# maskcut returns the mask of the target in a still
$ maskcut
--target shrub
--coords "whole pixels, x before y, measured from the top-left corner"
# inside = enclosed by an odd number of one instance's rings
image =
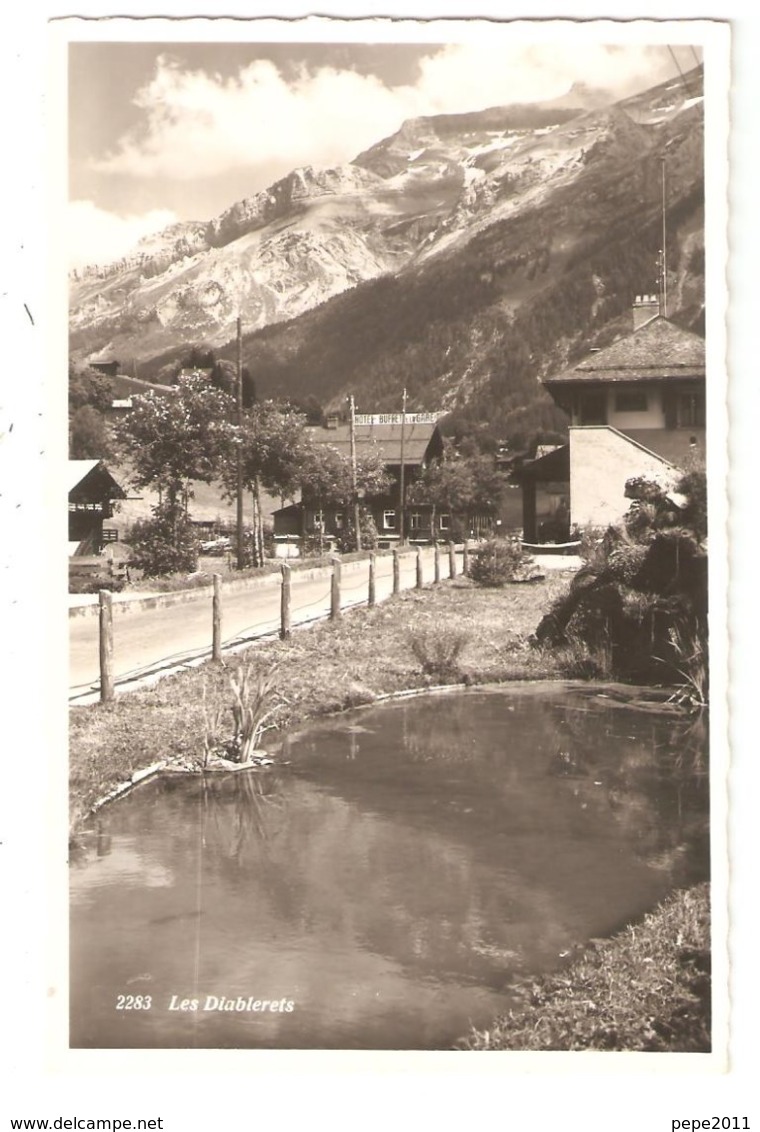
[[[229,682],[232,695],[232,712],[234,723],[234,733],[229,753],[237,761],[244,763],[250,762],[253,754],[269,721],[278,709],[279,705],[275,700],[274,689],[277,669],[273,668],[266,672],[261,669],[254,669],[249,663],[238,665],[236,676],[230,675]]]
[[[444,625],[431,625],[415,629],[407,639],[412,652],[421,666],[423,674],[434,677],[442,682],[454,682],[461,677],[459,658],[470,639],[470,635],[468,631]]]
[[[198,540],[190,521],[184,513],[174,514],[166,507],[160,505],[154,508],[151,518],[135,522],[130,533],[130,544],[133,550],[128,564],[142,570],[144,577],[155,577],[169,574],[194,572],[198,565]]]
[[[611,678],[614,670],[612,650],[608,642],[598,641],[591,645],[576,636],[570,635],[565,645],[553,650],[553,656],[562,675],[572,679],[606,680]]]
[[[471,579],[482,586],[499,587],[513,580],[530,560],[517,539],[495,538],[486,542],[473,557],[469,572]]]
[[[536,630],[536,644],[574,648],[572,642],[582,640],[594,655],[606,647],[616,677],[683,681],[683,699],[698,706],[707,702],[707,645],[705,627],[707,614],[707,575],[705,487],[704,473],[696,469],[684,475],[679,484],[681,499],[673,499],[660,485],[640,476],[626,482],[626,492],[633,500],[623,528],[609,528],[602,534],[589,532],[584,542],[585,564],[568,588],[554,603]]]
[[[124,580],[107,575],[92,575],[83,574],[69,576],[69,594],[92,594],[104,590],[119,592],[124,588]]]

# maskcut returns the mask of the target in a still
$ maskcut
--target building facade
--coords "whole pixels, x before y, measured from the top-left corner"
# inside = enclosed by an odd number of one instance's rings
[[[431,460],[441,458],[444,450],[443,440],[437,425],[437,414],[407,414],[402,423],[401,414],[357,415],[354,432],[356,456],[369,452],[379,452],[391,483],[386,492],[360,499],[362,509],[371,515],[378,533],[379,546],[397,545],[402,536],[401,470],[403,465],[405,502],[411,486]],[[345,504],[337,505],[304,494],[301,501],[279,509],[273,516],[275,542],[323,538],[328,542],[339,542],[351,520]],[[430,506],[406,503],[404,510],[404,537],[410,541],[429,542],[433,536]],[[334,449],[348,460],[351,452],[351,427],[332,418],[326,427],[309,429],[312,439]],[[450,515],[441,513],[436,516],[436,536],[446,542],[449,536]]]
[[[566,462],[568,471],[569,528],[600,527],[619,523],[631,504],[625,493],[626,479],[643,475],[671,488],[686,468],[704,461],[706,436],[705,401],[705,339],[659,315],[652,297],[646,296],[634,306],[634,332],[604,349],[593,351],[576,366],[543,381],[555,401],[570,417]],[[531,469],[526,466],[524,489],[530,501]],[[541,471],[536,460],[531,481],[540,483]],[[558,469],[562,459],[555,452],[549,458]]]

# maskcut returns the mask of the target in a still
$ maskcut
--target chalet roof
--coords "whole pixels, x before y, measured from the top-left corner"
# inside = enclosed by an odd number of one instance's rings
[[[660,315],[644,324],[639,329],[602,350],[590,354],[574,367],[557,375],[544,379],[545,385],[585,382],[635,382],[668,379],[705,378],[705,341],[700,336],[677,326]]]
[[[113,477],[106,467],[103,460],[68,460],[67,488],[70,500],[76,495],[78,501],[84,501],[86,497],[92,495],[93,501],[106,498],[115,499],[126,498],[126,493]]]
[[[357,424],[355,428],[356,446],[357,453],[378,447],[387,465],[401,465],[401,423],[391,424]],[[437,432],[437,425],[433,423],[408,422],[404,426],[404,465],[422,463]],[[331,446],[347,456],[350,452],[350,425],[339,425],[332,428],[315,428],[309,430],[314,440],[321,444]]]

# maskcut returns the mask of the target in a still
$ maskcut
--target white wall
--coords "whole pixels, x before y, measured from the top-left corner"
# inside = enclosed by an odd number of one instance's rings
[[[652,475],[665,484],[675,483],[680,473],[658,457],[643,450],[636,444],[606,426],[571,427],[569,431],[570,455],[570,493],[571,525],[602,527],[619,522],[627,511],[631,501],[624,496],[625,480],[637,475]]]

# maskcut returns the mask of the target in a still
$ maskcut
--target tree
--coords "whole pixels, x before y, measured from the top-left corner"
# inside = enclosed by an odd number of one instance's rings
[[[431,505],[431,528],[435,537],[437,513],[445,509],[452,517],[452,521],[457,518],[469,531],[469,513],[474,510],[494,515],[504,484],[503,476],[497,471],[492,457],[476,455],[465,457],[457,455],[451,444],[447,442],[442,459],[434,459],[423,471],[419,479],[410,486],[408,497],[410,502]]]
[[[180,379],[174,394],[157,394],[153,391],[134,397],[132,410],[117,424],[116,435],[132,465],[131,482],[137,487],[153,486],[159,490],[168,520],[175,530],[190,496],[189,482],[195,480],[209,483],[218,476],[232,441],[232,417],[235,407],[231,398],[215,388],[201,375]]]
[[[102,459],[111,456],[111,438],[103,414],[99,412],[90,404],[85,404],[74,412],[69,424],[69,456],[73,459]]]
[[[260,487],[284,497],[292,497],[300,487],[301,473],[308,451],[304,417],[288,408],[272,401],[254,403],[244,414],[241,431],[236,426],[232,431],[233,443],[226,453],[221,465],[221,477],[228,496],[235,497],[237,490],[237,453],[241,456],[243,485],[252,494],[254,505],[254,526],[257,562],[263,561],[263,536],[260,497]]]
[[[74,413],[79,409],[87,405],[102,413],[109,409],[114,396],[113,382],[105,375],[85,365],[71,363],[69,368],[68,400],[70,413]]]
[[[175,573],[190,573],[198,567],[198,541],[189,518],[184,514],[173,516],[164,505],[158,504],[150,518],[135,521],[130,531],[129,542],[131,549],[130,564],[141,570],[145,577],[155,577]]]
[[[304,497],[313,501],[320,510],[327,506],[343,507],[349,515],[353,509],[354,495],[353,471],[350,457],[327,444],[311,443],[306,452],[301,471],[301,484]],[[381,494],[389,490],[393,482],[386,470],[383,455],[378,448],[368,448],[358,453],[356,460],[356,493],[359,498]],[[355,547],[356,535],[350,518],[345,545]],[[320,528],[320,549],[322,549],[322,532]],[[367,534],[372,533],[367,525]],[[363,524],[362,533],[366,530]]]
[[[211,369],[210,379],[213,385],[236,400],[237,396],[237,365],[229,360],[220,359],[215,362]],[[255,383],[248,368],[243,366],[241,371],[242,385],[242,399],[244,408],[250,407],[256,402],[257,398]]]
[[[99,459],[112,455],[112,440],[104,413],[110,408],[113,398],[113,383],[109,378],[85,365],[71,362],[69,367],[68,403],[69,413],[69,456],[74,459]]]

